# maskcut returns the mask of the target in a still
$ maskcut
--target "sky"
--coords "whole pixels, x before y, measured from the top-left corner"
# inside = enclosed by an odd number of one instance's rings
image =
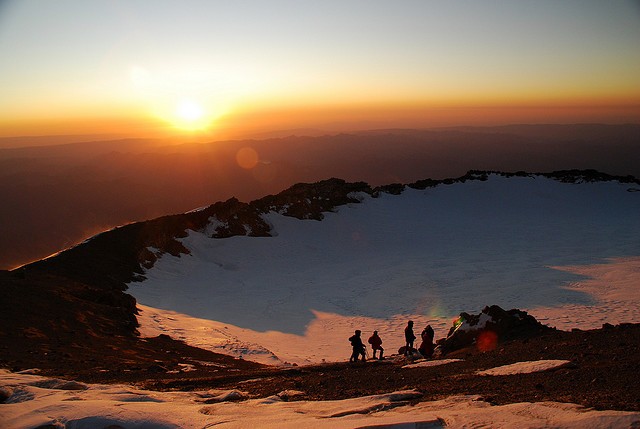
[[[640,112],[640,2],[636,1],[435,1],[428,0],[378,1],[196,1],[71,1],[0,0],[0,136],[95,133],[119,133],[135,135],[178,132],[206,132],[228,135],[292,128],[377,128],[389,126],[414,127],[525,122],[638,122]]]

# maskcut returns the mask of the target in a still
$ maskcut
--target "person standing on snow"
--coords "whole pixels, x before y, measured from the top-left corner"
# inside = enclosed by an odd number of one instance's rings
[[[373,357],[375,360],[376,356],[376,351],[380,349],[380,354],[379,359],[381,360],[383,359],[383,355],[384,349],[381,347],[382,341],[378,334],[378,331],[374,331],[372,335],[368,340],[368,343],[372,345],[371,346],[373,351]]]
[[[365,346],[362,341],[361,336],[361,330],[356,330],[353,336],[352,335],[349,339],[353,349],[352,354],[350,358],[350,362],[357,362],[361,354],[363,363],[366,360],[365,355]]]
[[[405,348],[405,355],[407,356],[411,354],[414,348],[414,341],[416,337],[413,331],[413,321],[408,321],[408,322],[404,332],[405,334],[405,339],[406,343]]]

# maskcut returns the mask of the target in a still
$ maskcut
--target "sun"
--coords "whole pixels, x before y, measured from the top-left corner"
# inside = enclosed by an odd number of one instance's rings
[[[169,133],[188,134],[195,134],[206,133],[212,131],[219,126],[219,120],[228,113],[228,108],[224,107],[219,100],[215,102],[206,98],[184,97],[178,98],[160,98],[155,102],[152,110],[151,110],[153,117],[162,122]]]
[[[201,105],[196,102],[192,100],[181,100],[178,104],[176,108],[176,115],[181,119],[188,122],[194,122],[199,120],[204,116],[204,111]]]
[[[177,128],[190,131],[201,130],[208,127],[210,122],[208,115],[203,106],[198,101],[191,99],[181,99],[175,106],[173,113],[171,123]]]

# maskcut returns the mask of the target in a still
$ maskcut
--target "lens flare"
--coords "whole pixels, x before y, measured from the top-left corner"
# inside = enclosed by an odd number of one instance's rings
[[[476,342],[477,347],[479,351],[484,352],[490,351],[495,349],[498,341],[498,337],[496,333],[492,331],[482,331],[478,336]]]
[[[253,169],[257,165],[259,161],[259,157],[257,152],[253,148],[247,147],[243,147],[237,152],[236,156],[236,160],[239,166],[243,168],[248,170]]]
[[[446,317],[447,313],[442,305],[441,301],[439,299],[435,299],[427,314],[429,317],[434,318],[442,318]]]
[[[458,318],[453,319],[453,325],[454,329],[456,329],[461,325],[463,324],[465,320],[463,316],[456,317]]]

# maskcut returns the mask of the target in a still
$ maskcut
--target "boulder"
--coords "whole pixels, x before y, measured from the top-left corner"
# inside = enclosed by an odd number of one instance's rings
[[[526,312],[518,309],[505,310],[496,305],[486,307],[477,315],[462,312],[454,322],[446,338],[437,341],[438,345],[443,354],[460,349],[475,345],[481,351],[488,351],[494,349],[499,342],[519,338],[535,335],[545,331],[553,329],[539,322]]]

